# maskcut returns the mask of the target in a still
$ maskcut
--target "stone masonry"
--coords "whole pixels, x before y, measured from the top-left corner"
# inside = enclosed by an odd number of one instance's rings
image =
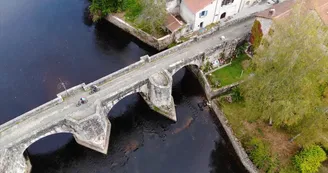
[[[128,95],[135,93],[139,93],[153,110],[156,111],[174,121],[178,119],[175,112],[174,100],[171,95],[172,91],[172,75],[185,66],[191,66],[198,70],[203,64],[206,58],[207,52],[220,51],[230,44],[236,41],[245,39],[245,35],[250,31],[254,18],[247,18],[211,34],[211,37],[202,37],[193,39],[187,42],[153,56],[143,56],[140,61],[102,78],[86,85],[81,84],[70,89],[66,92],[59,93],[56,98],[0,126],[0,173],[29,173],[32,167],[25,150],[33,143],[38,140],[47,136],[58,133],[71,133],[79,144],[99,152],[107,154],[111,125],[107,117],[115,104]],[[93,94],[89,94],[91,84],[100,87],[100,91]],[[79,106],[75,105],[82,96],[88,99],[88,103]],[[225,40],[220,39],[224,34]]]

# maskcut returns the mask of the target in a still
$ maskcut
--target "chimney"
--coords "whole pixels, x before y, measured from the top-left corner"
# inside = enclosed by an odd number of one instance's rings
[[[270,9],[269,12],[269,16],[273,16],[275,13],[275,9]]]

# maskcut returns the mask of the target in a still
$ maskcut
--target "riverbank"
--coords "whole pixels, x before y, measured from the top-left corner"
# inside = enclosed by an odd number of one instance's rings
[[[320,153],[317,155],[307,156],[309,157],[322,159],[321,162],[325,160],[325,151],[327,154],[327,147],[318,145],[316,146],[303,146],[293,140],[298,136],[296,136],[284,129],[274,127],[263,121],[250,119],[250,114],[245,113],[245,103],[239,90],[239,84],[248,79],[241,76],[244,71],[250,76],[254,75],[249,71],[243,69],[246,61],[250,61],[246,58],[242,58],[247,55],[244,52],[243,55],[237,56],[230,58],[237,63],[236,64],[230,63],[222,68],[214,69],[209,73],[203,70],[198,71],[192,70],[197,77],[203,88],[209,101],[208,104],[215,113],[230,140],[235,151],[244,167],[251,173],[260,172],[277,172],[286,173],[297,172],[297,166],[294,159],[301,156],[298,155],[305,155],[314,152]],[[210,76],[216,73],[219,78],[224,85],[220,88],[212,83],[217,79],[211,80]],[[322,172],[326,172],[327,168],[327,161],[322,164],[319,171]],[[239,72],[240,75],[231,73],[232,70]],[[229,70],[229,75],[225,74]],[[312,164],[309,160],[307,164]],[[234,80],[234,84],[230,82]]]
[[[224,114],[217,105],[215,101],[216,98],[221,95],[227,92],[228,92],[239,85],[242,81],[239,81],[223,87],[215,89],[212,88],[205,74],[202,70],[198,70],[193,68],[189,68],[197,78],[199,81],[204,91],[210,106],[213,111],[218,119],[230,141],[240,161],[248,172],[252,173],[256,173],[259,172],[257,168],[252,162],[247,154],[240,141],[236,136],[232,128],[229,124],[227,119]],[[249,37],[245,37],[244,39],[239,40],[239,42],[243,42]]]
[[[218,22],[220,23],[213,23],[213,25],[207,27],[207,29],[202,32],[196,31],[191,33],[188,31],[187,33],[187,25],[183,21],[172,15],[168,14],[166,18],[166,22],[170,21],[176,24],[178,26],[174,29],[167,29],[171,31],[163,35],[159,35],[155,36],[144,31],[132,25],[132,24],[125,20],[121,13],[116,13],[110,14],[103,18],[109,22],[120,28],[150,46],[159,50],[163,50],[167,48],[174,47],[179,44],[184,44],[182,43],[187,42],[196,38],[197,40],[206,37],[210,36],[216,32],[220,30],[226,29],[226,28],[239,22],[254,17],[257,12],[264,10],[271,6],[267,4],[260,4],[262,5],[257,5],[253,7],[248,8],[230,17],[230,19],[223,21]]]

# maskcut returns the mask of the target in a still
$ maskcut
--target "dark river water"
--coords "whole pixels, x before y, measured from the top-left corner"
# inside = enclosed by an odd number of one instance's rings
[[[59,83],[60,78],[68,88],[83,82],[88,83],[139,60],[140,56],[147,54],[151,55],[157,52],[104,20],[94,24],[89,20],[87,10],[88,0],[0,0],[0,91],[2,95],[0,102],[0,124],[9,120],[52,99],[63,89]],[[108,155],[104,155],[78,145],[74,140],[71,134],[56,134],[42,139],[33,144],[27,149],[33,166],[32,173],[49,173],[53,172],[62,173],[198,173],[245,172],[238,160],[221,126],[211,111],[207,108],[200,110],[197,104],[205,100],[204,95],[198,82],[192,74],[184,68],[173,76],[174,80],[173,95],[176,106],[178,122],[174,123],[151,110],[138,94],[134,94],[127,97],[114,106],[108,116],[112,124]]]

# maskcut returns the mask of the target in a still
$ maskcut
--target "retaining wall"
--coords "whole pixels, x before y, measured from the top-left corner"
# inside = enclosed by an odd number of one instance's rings
[[[241,142],[235,137],[233,131],[229,125],[228,122],[223,113],[218,107],[215,102],[216,101],[211,100],[211,106],[213,110],[217,116],[226,133],[230,140],[234,149],[240,160],[249,173],[257,173],[259,172],[255,165],[252,163],[247,154],[242,146]]]
[[[166,48],[170,44],[174,41],[174,37],[173,34],[170,34],[158,39],[147,33],[143,31],[132,26],[123,20],[113,15],[108,15],[106,18],[106,20],[112,23],[118,27],[122,29],[127,32],[136,37],[145,43],[157,49],[158,50],[162,50]]]

